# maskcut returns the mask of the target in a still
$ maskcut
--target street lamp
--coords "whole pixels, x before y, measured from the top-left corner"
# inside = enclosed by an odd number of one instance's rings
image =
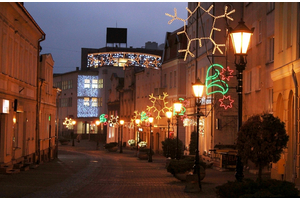
[[[247,62],[247,58],[246,60],[248,47],[250,43],[250,40],[254,30],[254,27],[250,30],[246,25],[242,18],[238,25],[234,29],[230,28],[229,29],[233,45],[235,57],[235,63],[237,72],[238,88],[237,86],[238,100],[238,130],[239,132],[241,125],[242,127],[242,102],[243,80],[243,72],[245,69]],[[244,177],[243,172],[243,165],[240,157],[238,153],[237,156],[236,172],[235,176],[238,181],[242,181],[243,177]]]
[[[195,98],[195,102],[197,109],[197,125],[196,144],[194,168],[193,174],[195,175],[196,173],[198,176],[198,180],[199,188],[201,189],[200,169],[199,162],[199,127],[200,111],[201,101],[204,91],[204,89],[205,85],[201,83],[200,79],[198,77],[196,81],[193,85],[192,83],[192,85]]]
[[[72,146],[76,146],[74,144],[74,127],[76,123],[76,121],[74,120],[72,120],[72,127],[73,131],[71,132],[72,134]]]
[[[150,124],[150,136],[149,140],[150,146],[150,150],[148,162],[152,162],[152,151],[151,138],[152,134],[151,129],[154,118],[153,117],[149,117],[148,119]]]
[[[121,130],[121,140],[120,153],[123,153],[122,145],[123,131],[124,120],[120,120]]]
[[[138,130],[136,133],[136,143],[137,149],[136,149],[138,152]],[[136,119],[135,121],[137,126],[139,125],[140,121],[140,119]]]
[[[180,155],[178,143],[179,143],[179,114],[181,113],[182,103],[178,101],[179,102],[176,102],[173,104],[174,110],[176,114],[177,122],[177,146],[176,155],[176,159],[179,160],[179,153]]]
[[[170,120],[172,116],[172,112],[171,111],[167,111],[169,112],[166,112],[166,115],[168,119],[167,118],[168,126],[168,140],[167,149],[167,153],[166,157],[169,158],[170,156],[169,148],[170,144],[170,140],[169,135],[170,135],[169,131],[170,127]]]

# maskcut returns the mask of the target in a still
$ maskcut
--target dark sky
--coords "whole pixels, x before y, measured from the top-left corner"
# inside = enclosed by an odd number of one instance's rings
[[[77,2],[24,2],[25,7],[46,34],[46,40],[41,43],[42,49],[42,54],[51,53],[55,62],[54,69],[54,73],[62,73],[70,71],[74,71],[76,67],[80,67],[81,59],[81,48],[101,48],[106,46],[106,31],[107,27],[127,28],[127,47],[133,46],[135,48],[139,48],[143,46],[149,41],[158,43],[158,45],[164,42],[166,32],[172,32],[184,25],[182,21],[176,20],[169,26],[168,21],[172,19],[164,13],[174,14],[174,8],[177,8],[177,16],[184,19],[187,19],[187,2],[91,2],[87,3]]]

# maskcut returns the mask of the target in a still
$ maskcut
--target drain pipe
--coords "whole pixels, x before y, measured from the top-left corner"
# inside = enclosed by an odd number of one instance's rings
[[[295,89],[295,93],[294,110],[294,124],[293,141],[293,172],[292,181],[294,184],[297,177],[296,166],[297,168],[296,160],[297,162],[297,137],[298,123],[297,125],[298,119],[297,111],[298,99],[298,84],[296,75],[293,69],[292,70],[292,76],[294,84]]]

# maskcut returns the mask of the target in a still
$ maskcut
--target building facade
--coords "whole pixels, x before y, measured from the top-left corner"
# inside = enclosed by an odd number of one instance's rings
[[[45,38],[45,34],[28,12],[22,3],[1,3],[0,10],[0,58],[1,56],[0,89],[1,114],[0,123],[0,164],[6,171],[15,168],[19,168],[31,164],[46,161],[55,157],[55,120],[56,110],[55,106],[56,92],[52,85],[52,76],[54,63],[51,54],[40,56],[40,44]]]

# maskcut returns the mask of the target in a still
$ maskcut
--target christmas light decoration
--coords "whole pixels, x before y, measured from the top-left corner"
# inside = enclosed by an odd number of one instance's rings
[[[116,117],[113,115],[111,115],[111,117],[108,122],[108,123],[114,125],[112,126],[116,125],[114,124],[119,125],[118,118],[120,117],[116,116]]]
[[[230,15],[236,11],[234,9],[228,12],[227,13],[228,8],[229,7],[225,6],[224,13],[223,15],[215,16],[209,12],[213,9],[213,5],[210,6],[207,10],[202,7],[199,2],[196,8],[192,11],[187,8],[186,9],[188,12],[188,16],[186,19],[180,18],[177,15],[177,10],[178,9],[174,8],[174,15],[169,15],[171,14],[166,13],[166,15],[172,18],[168,23],[168,24],[172,24],[173,21],[176,20],[182,21],[184,24],[184,30],[180,32],[176,33],[178,34],[176,35],[185,34],[186,37],[188,42],[187,44],[187,48],[185,49],[178,50],[178,52],[185,52],[185,54],[184,61],[185,61],[188,54],[192,57],[196,56],[190,51],[191,42],[199,40],[199,47],[202,47],[202,40],[207,40],[211,41],[214,47],[212,53],[213,55],[217,49],[221,54],[223,54],[222,49],[221,51],[220,47],[225,47],[225,44],[218,44],[214,41],[213,36],[213,32],[216,31],[220,31],[222,30],[216,27],[215,26],[216,20],[222,18],[228,19],[232,21],[234,20],[228,15]],[[206,36],[198,38],[191,38],[188,36],[186,28],[187,28],[187,23],[188,21],[198,9],[202,10],[206,13],[213,18],[213,21],[209,36]]]
[[[208,95],[216,93],[226,94],[228,92],[229,88],[228,84],[223,80],[220,80],[219,76],[220,74],[220,70],[218,69],[219,67],[222,71],[223,70],[223,66],[219,64],[213,64],[208,68],[207,72],[205,86],[206,84],[206,94]],[[213,87],[215,88],[210,92],[209,93],[209,88],[210,88]],[[211,74],[213,75],[210,75]],[[216,88],[218,89],[215,89]]]
[[[141,53],[123,52],[102,52],[100,53],[94,53],[88,54],[87,65],[88,68],[96,68],[101,67],[105,65],[111,65],[126,68],[124,67],[131,66],[137,66],[149,68],[150,67],[157,69],[161,66],[162,63],[161,56],[154,55],[150,54]]]
[[[180,116],[184,116],[186,111],[186,107],[189,105],[189,101],[187,100],[182,99],[184,98],[179,98],[179,100],[182,104],[181,111],[178,115]],[[176,110],[173,110],[173,116],[177,115],[178,114],[174,111]],[[185,117],[180,118],[183,120],[184,118]]]
[[[71,118],[68,118],[66,117],[64,122],[63,123],[64,126],[65,124],[66,128],[71,129],[74,127],[72,126],[76,124],[76,121]]]
[[[154,97],[153,93],[150,95],[148,96],[150,97],[149,100],[150,100],[152,104],[151,108],[150,105],[149,107],[148,105],[146,110],[150,111],[149,112],[153,109],[152,113],[158,112],[157,113],[156,119],[161,119],[160,114],[161,112],[164,113],[168,111],[171,111],[172,107],[167,107],[168,102],[166,102],[166,97],[169,96],[166,92],[163,92],[163,96],[159,95],[159,97],[158,98]],[[160,108],[157,107],[160,106]]]
[[[138,119],[138,111],[134,111],[134,115],[132,119],[131,120],[129,127],[130,128],[134,128],[136,119]],[[141,126],[139,124],[136,126]]]
[[[224,80],[230,81],[230,77],[231,79],[233,77],[232,73],[235,71],[233,69],[232,71],[228,65],[227,68],[223,68],[221,73],[219,74],[222,76],[221,79]]]
[[[221,101],[220,107],[224,107],[226,111],[228,108],[232,108],[232,103],[233,105],[234,100],[232,100],[230,94],[229,96],[225,96],[225,94],[222,99],[219,99],[220,103]],[[224,104],[224,101],[227,100],[229,101],[229,104]]]
[[[108,115],[104,114],[101,114],[99,118],[101,124],[102,123],[104,124],[102,125],[107,125],[107,121]]]

